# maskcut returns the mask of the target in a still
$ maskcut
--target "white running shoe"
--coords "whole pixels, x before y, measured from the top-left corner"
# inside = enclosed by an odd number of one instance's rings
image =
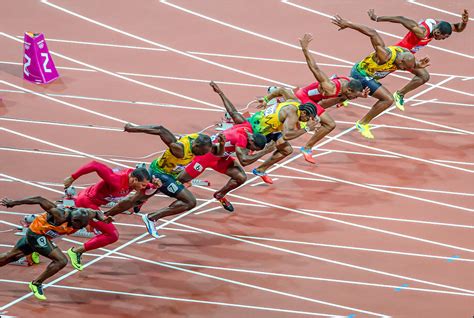
[[[159,235],[156,229],[154,222],[148,218],[147,214],[142,214],[142,219],[146,226],[148,233],[155,238],[159,238]]]

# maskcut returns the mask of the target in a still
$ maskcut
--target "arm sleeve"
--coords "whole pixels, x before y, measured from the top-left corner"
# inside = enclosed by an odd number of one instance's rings
[[[91,161],[91,162],[83,166],[71,175],[75,180],[81,176],[88,174],[92,172],[96,172],[99,176],[103,180],[108,183],[114,183],[116,175],[113,171],[113,170],[108,167],[105,165],[96,161]]]

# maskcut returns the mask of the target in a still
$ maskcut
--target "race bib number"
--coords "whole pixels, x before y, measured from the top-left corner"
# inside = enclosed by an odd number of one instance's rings
[[[40,245],[42,247],[48,246],[47,245],[47,238],[45,236],[41,236],[37,238],[37,242],[39,246]],[[48,232],[50,232],[49,230]]]
[[[48,230],[45,234],[46,235],[53,239],[58,237],[60,236],[56,231],[52,230]],[[43,246],[45,245],[41,245],[41,244],[39,245]],[[39,237],[38,241],[40,239]],[[40,237],[43,238],[45,237]],[[37,242],[39,243],[39,241]]]
[[[275,113],[276,111],[277,105],[275,104],[269,107],[264,110],[264,115],[267,116]]]
[[[167,190],[172,193],[174,193],[178,190],[178,186],[176,184],[172,183],[169,186],[168,184]]]
[[[195,163],[193,167],[194,169],[195,170],[199,172],[202,172],[203,170],[203,166],[201,164],[197,163]]]
[[[385,77],[389,74],[391,73],[388,71],[379,71],[381,72],[376,72],[374,73],[374,77],[380,78],[384,78]]]
[[[320,93],[318,89],[312,89],[314,90],[309,90],[308,92],[308,96],[311,96],[320,95]]]

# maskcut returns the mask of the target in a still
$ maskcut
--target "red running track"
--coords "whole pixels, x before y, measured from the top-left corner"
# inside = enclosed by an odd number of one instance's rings
[[[329,110],[339,125],[332,135],[340,138],[325,141],[317,153],[318,166],[310,166],[295,154],[272,172],[276,184],[270,187],[254,179],[229,197],[237,208],[236,214],[227,214],[212,200],[212,189],[193,189],[201,208],[163,229],[164,239],[149,241],[139,218],[125,215],[117,217],[121,239],[109,248],[84,257],[92,264],[79,274],[69,266],[53,279],[54,284],[47,288],[48,302],[40,303],[27,295],[27,282],[44,269],[44,264],[28,268],[8,266],[0,269],[0,312],[21,317],[33,314],[40,317],[66,313],[72,317],[122,317],[156,315],[163,317],[262,317],[335,316],[358,317],[386,316],[401,317],[471,317],[474,292],[473,262],[474,196],[471,186],[474,161],[472,142],[474,127],[472,120],[473,29],[469,25],[466,31],[419,53],[431,56],[431,85],[420,87],[404,114],[393,110],[377,120],[376,141],[366,141],[350,128],[374,100],[358,100],[348,108]],[[437,17],[455,22],[458,18],[435,8],[458,14],[469,2],[448,3],[424,0],[409,3],[401,0],[381,4],[372,0],[356,5],[351,1],[315,2],[304,0],[278,1],[189,1],[90,1],[73,2],[56,0],[46,3],[22,0],[3,5],[0,62],[2,73],[0,83],[1,197],[16,197],[36,194],[58,198],[63,178],[93,156],[123,166],[154,159],[151,154],[165,149],[155,137],[121,134],[123,122],[164,124],[177,133],[192,133],[220,121],[223,107],[206,83],[211,79],[222,83],[222,88],[236,104],[244,106],[271,84],[303,85],[312,81],[296,41],[305,32],[313,32],[317,60],[328,73],[347,74],[352,64],[370,51],[369,40],[352,31],[336,32],[326,15],[338,14],[386,32],[383,37],[390,44],[405,33],[401,26],[370,22],[364,11],[374,7],[379,14],[404,14],[414,18]],[[46,34],[54,58],[62,77],[50,85],[38,86],[22,81],[21,43],[14,38],[29,30]],[[9,230],[26,213],[37,212],[29,206],[0,211],[1,230]],[[0,252],[7,251],[19,238],[10,232],[1,232]],[[390,90],[405,84],[408,74],[399,73],[383,81]],[[158,195],[145,208],[150,211],[169,204],[169,199]],[[205,174],[215,189],[227,179],[210,171]],[[72,241],[62,240],[57,243],[64,250],[72,245]],[[97,180],[92,176],[80,180],[82,186]],[[293,142],[296,149],[306,141],[302,138]]]

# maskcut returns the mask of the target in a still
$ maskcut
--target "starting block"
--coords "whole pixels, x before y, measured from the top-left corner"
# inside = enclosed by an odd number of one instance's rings
[[[26,266],[31,266],[35,264],[32,259],[31,255],[26,256],[22,257],[16,261],[9,263],[9,265]]]
[[[48,49],[44,35],[40,33],[36,33],[26,32],[24,36],[23,74],[24,79],[33,83],[42,84],[50,83],[59,77],[58,73]]]

